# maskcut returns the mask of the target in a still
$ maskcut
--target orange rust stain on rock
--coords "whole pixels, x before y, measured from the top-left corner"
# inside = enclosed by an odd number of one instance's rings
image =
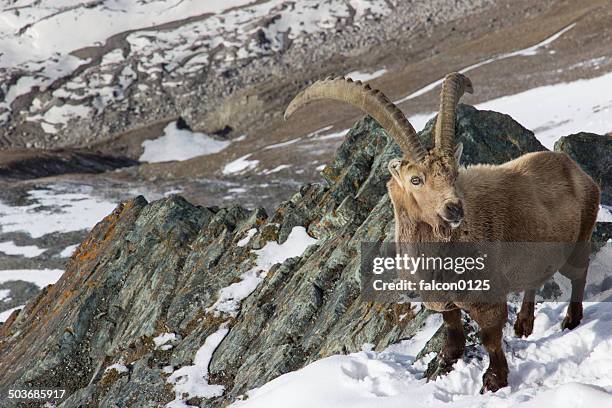
[[[74,291],[70,290],[66,290],[62,292],[58,298],[57,303],[58,307],[62,305],[72,297],[74,293]]]
[[[321,173],[325,177],[332,181],[336,181],[341,177],[338,175],[336,175],[331,167],[332,166],[326,166]]]
[[[20,313],[13,313],[5,324],[0,327],[0,346],[4,346],[8,338],[4,337],[22,328],[22,323],[27,322],[27,329],[22,336],[35,336],[45,331],[45,326],[49,326],[66,312],[66,304],[74,299],[80,292],[84,281],[80,278],[91,273],[93,267],[88,267],[88,261],[96,259],[100,253],[115,237],[117,223],[125,215],[126,211],[134,207],[135,201],[131,200],[118,206],[114,211],[95,226],[89,235],[87,240],[81,244],[72,258],[67,270],[56,284],[45,287],[34,299],[30,300]],[[13,348],[12,355],[16,357],[20,351]],[[28,352],[27,347],[28,342],[24,342],[25,347],[21,354]],[[86,286],[91,287],[97,283],[88,281]],[[7,361],[0,363],[1,367]]]
[[[87,240],[81,244],[74,256],[74,260],[77,262],[86,262],[97,258],[101,249],[114,238],[116,226],[125,211],[131,209],[134,205],[133,201],[129,201],[121,204],[115,210],[94,227],[94,229]],[[103,228],[105,225],[106,229],[101,240],[97,239],[98,234],[94,234],[98,228]]]
[[[97,281],[94,280],[90,280],[86,282],[88,288],[93,289],[98,286],[99,286]]]

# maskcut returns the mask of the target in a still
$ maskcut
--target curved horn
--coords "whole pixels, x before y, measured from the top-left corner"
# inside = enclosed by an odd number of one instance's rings
[[[425,157],[426,153],[414,129],[404,115],[381,91],[372,89],[368,85],[364,85],[359,81],[354,81],[349,78],[338,77],[318,81],[299,93],[291,102],[285,112],[285,120],[297,110],[312,101],[323,99],[331,99],[345,102],[357,107],[374,118],[394,139],[407,157],[414,161],[420,161]]]
[[[435,146],[451,154],[454,152],[455,140],[455,127],[456,107],[460,99],[464,92],[473,93],[473,88],[470,79],[459,73],[454,72],[447,75],[444,80],[440,97],[440,104],[439,113],[436,122],[434,135]]]

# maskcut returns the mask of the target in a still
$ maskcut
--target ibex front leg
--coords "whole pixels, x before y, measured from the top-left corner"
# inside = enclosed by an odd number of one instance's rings
[[[490,391],[494,392],[508,385],[508,365],[504,353],[502,343],[503,334],[502,331],[507,319],[507,303],[501,304],[483,304],[476,306],[469,311],[470,316],[474,319],[481,329],[481,340],[483,345],[489,354],[490,362],[488,368],[483,376],[483,386],[480,392]]]
[[[443,317],[447,332],[447,338],[441,352],[441,356],[446,362],[452,366],[463,355],[466,341],[461,320],[461,313],[460,309],[456,309],[443,312]]]
[[[586,281],[586,277],[572,280],[572,284],[571,301],[568,307],[566,315],[562,322],[561,327],[562,330],[568,329],[572,330],[580,324],[583,316],[583,309],[582,302],[584,295],[584,290]]]

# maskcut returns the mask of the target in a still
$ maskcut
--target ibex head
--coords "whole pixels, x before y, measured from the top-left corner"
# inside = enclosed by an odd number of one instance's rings
[[[388,166],[392,179],[389,183],[394,183],[405,192],[410,207],[413,213],[442,235],[447,235],[449,230],[458,227],[463,219],[463,204],[461,198],[461,193],[457,191],[455,183],[463,147],[461,143],[455,144],[455,108],[464,91],[473,92],[469,78],[457,73],[450,73],[444,80],[441,93],[439,114],[436,123],[434,133],[435,146],[420,160],[397,159],[390,161]]]
[[[463,204],[460,193],[456,188],[455,183],[458,172],[457,166],[463,145],[459,144],[453,157],[449,156],[437,149],[432,149],[421,162],[415,162],[404,159],[394,159],[389,162],[388,167],[392,178],[389,182],[391,188],[398,188],[405,195],[404,202],[411,211],[413,218],[428,224],[441,235],[448,235],[450,230],[459,226],[463,219]]]
[[[381,91],[372,89],[358,81],[342,78],[328,79],[316,82],[296,96],[285,111],[285,119],[297,110],[312,101],[322,99],[332,99],[346,102],[357,107],[377,120],[402,149],[404,157],[390,161],[388,167],[392,176],[388,188],[402,191],[404,200],[411,210],[411,216],[430,225],[435,231],[447,236],[450,229],[458,227],[463,219],[463,203],[455,185],[462,148],[461,144],[455,145],[455,108],[460,98],[465,91],[472,93],[472,85],[468,78],[458,73],[450,73],[444,80],[441,96],[440,109],[435,128],[435,146],[427,153],[419,139],[416,132],[404,115]]]

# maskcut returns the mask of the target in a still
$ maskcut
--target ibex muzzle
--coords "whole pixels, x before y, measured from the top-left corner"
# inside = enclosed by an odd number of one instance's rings
[[[445,204],[444,209],[444,215],[441,215],[441,218],[449,223],[452,228],[456,228],[460,226],[460,225],[463,220],[464,215],[462,202],[459,200],[455,202],[449,202]]]

